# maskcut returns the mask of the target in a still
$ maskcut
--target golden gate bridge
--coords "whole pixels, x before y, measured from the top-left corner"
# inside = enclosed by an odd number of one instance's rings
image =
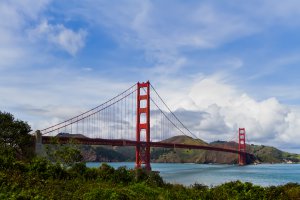
[[[208,145],[196,145],[166,142],[167,139],[173,136],[182,135],[188,136],[195,139],[199,139],[195,134],[190,131],[167,105],[149,81],[148,82],[136,83],[126,90],[102,104],[74,117],[36,132],[36,149],[42,148],[42,144],[50,144],[53,137],[58,137],[60,143],[66,144],[75,139],[78,144],[93,145],[135,146],[135,168],[145,168],[151,171],[150,149],[155,147],[170,148],[197,149],[233,153],[238,154],[238,165],[247,165],[247,157],[253,157],[253,155],[246,152],[246,135],[245,128],[239,128],[238,135],[238,149],[217,147]],[[71,135],[75,137],[64,137],[64,135]]]

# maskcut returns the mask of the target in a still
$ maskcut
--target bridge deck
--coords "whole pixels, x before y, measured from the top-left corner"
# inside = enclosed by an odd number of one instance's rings
[[[90,138],[83,138],[71,137],[73,138],[67,137],[58,137],[60,143],[65,144],[70,143],[70,140],[74,140],[77,144],[94,145],[101,145],[122,146],[137,146],[138,144],[136,141],[119,139],[112,139]],[[150,147],[172,148],[193,149],[198,149],[216,151],[232,153],[252,155],[253,154],[243,152],[233,149],[217,147],[201,145],[178,144],[173,143],[155,142],[150,142]],[[42,143],[45,144],[51,144],[54,137],[50,136],[43,136],[42,139]],[[144,146],[146,145],[146,142],[140,142],[139,145]]]

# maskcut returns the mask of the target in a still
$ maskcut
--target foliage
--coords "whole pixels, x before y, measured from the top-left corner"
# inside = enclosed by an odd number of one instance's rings
[[[104,160],[108,161],[106,160],[115,161],[124,161],[128,160],[128,157],[112,149],[104,148],[106,147],[102,147],[98,146],[100,147],[95,147],[95,152],[97,156],[98,154],[98,161]]]
[[[9,157],[13,157],[19,159],[29,159],[33,157],[34,155],[34,142],[33,138],[29,133],[31,130],[30,126],[25,122],[20,120],[16,120],[12,114],[0,111],[0,153],[2,156]]]
[[[72,165],[82,161],[83,157],[82,157],[80,149],[76,142],[71,140],[69,144],[61,144],[59,140],[59,138],[52,138],[52,144],[46,146],[46,152],[48,157],[51,161],[56,163],[61,164],[65,167],[67,167],[72,166]]]
[[[158,173],[154,172],[149,172],[142,169],[136,170],[129,170],[124,167],[120,167],[115,169],[106,164],[102,164],[99,168],[89,168],[83,163],[77,163],[68,168],[65,168],[44,158],[36,158],[26,163],[18,161],[14,161],[6,164],[10,168],[0,168],[0,199],[207,199],[211,200],[234,199],[264,199],[268,200],[279,199],[298,199],[300,196],[300,185],[293,183],[280,186],[263,187],[254,185],[250,183],[243,183],[239,181],[226,183],[221,185],[209,188],[207,186],[196,183],[188,187],[178,184],[164,183]]]

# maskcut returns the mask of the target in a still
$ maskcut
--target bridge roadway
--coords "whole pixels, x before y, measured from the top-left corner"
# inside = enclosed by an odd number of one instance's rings
[[[101,145],[122,146],[137,146],[138,142],[137,141],[118,139],[108,139],[94,138],[72,137],[55,137],[58,138],[60,143],[62,144],[66,144],[70,143],[70,140],[74,140],[77,144],[94,145]],[[192,149],[198,149],[216,151],[232,153],[240,154],[244,154],[248,155],[252,157],[253,155],[249,153],[245,152],[243,152],[233,149],[217,147],[201,145],[178,144],[174,143],[154,142],[149,142],[151,148],[152,147],[171,148]],[[52,142],[53,137],[51,136],[42,136],[42,143],[45,144],[51,144]],[[146,142],[145,142],[140,141],[140,146],[146,146]]]

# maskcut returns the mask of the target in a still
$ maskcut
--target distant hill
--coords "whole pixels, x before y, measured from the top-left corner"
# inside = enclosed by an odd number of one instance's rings
[[[153,152],[156,156],[152,156],[155,162],[171,162],[192,163],[237,163],[237,158],[238,160],[237,154],[228,153],[224,153],[213,151],[200,150],[190,149],[178,149],[174,148],[176,149],[163,149],[165,150],[158,149],[154,149]],[[184,144],[197,145],[197,144],[202,145],[209,145],[214,146],[225,147],[225,145],[213,144],[209,144],[203,141],[204,140],[194,139],[193,138],[186,136],[175,136],[164,141],[168,142]],[[157,153],[157,151],[163,152],[161,154]],[[230,148],[232,147],[227,147]]]
[[[300,156],[299,154],[295,154],[282,151],[274,147],[262,145],[255,145],[251,144],[246,146],[247,152],[254,154],[256,158],[256,162],[267,163],[276,163],[295,162],[300,162]],[[234,142],[217,141],[215,142],[210,143],[210,145],[214,146],[232,148],[238,149],[238,144]]]
[[[58,137],[62,137],[77,138],[89,138],[87,137],[82,134],[73,134],[61,132],[62,133],[59,133],[55,136]]]
[[[199,157],[203,156],[204,152],[205,151],[195,150],[181,149],[157,148],[153,148],[151,152],[151,159],[155,162],[172,162],[176,163],[189,162],[195,163],[198,162],[198,157]],[[168,139],[162,141],[162,142],[171,143],[183,144],[198,145],[208,145],[207,143],[202,140],[198,139],[194,139],[190,137],[182,135],[180,136],[175,136]]]
[[[160,142],[171,143],[178,143],[182,144],[199,145],[208,145],[207,143],[200,139],[195,139],[191,137],[183,135],[178,135],[180,136],[175,136],[162,141]]]
[[[234,164],[238,162],[238,155],[233,153],[227,153],[223,152],[200,150],[176,149],[170,150],[160,151],[162,153],[159,155],[156,151],[158,150],[153,150],[153,154],[155,151],[156,157],[154,157],[154,162],[184,162],[203,163],[207,163]],[[296,162],[300,162],[300,154],[294,154],[282,151],[274,147],[267,146],[261,145],[247,145],[247,152],[254,154],[256,159],[251,161],[249,157],[246,162],[251,163],[255,162],[258,163],[277,163]],[[206,144],[211,146],[227,148],[238,149],[238,143],[234,142],[216,141],[208,144],[204,142],[200,144]],[[180,139],[175,139],[179,143],[190,144],[195,144],[195,139],[184,136],[180,136]],[[170,138],[169,141],[175,140],[174,138]]]
[[[232,164],[236,164],[238,161],[238,155],[233,153],[228,153],[222,152],[201,150],[185,149],[153,148],[151,150],[151,162],[158,162],[181,163],[209,163]],[[84,146],[82,150],[85,160],[90,161],[106,162],[111,161],[135,161],[135,147],[123,147],[101,146]],[[281,163],[300,162],[300,154],[294,154],[282,151],[274,147],[259,145],[247,145],[247,152],[254,154],[256,159],[254,160],[247,159],[247,163]],[[234,142],[216,141],[211,143],[207,143],[202,140],[193,138],[186,136],[174,136],[161,142],[172,143],[198,145],[209,145],[211,146],[238,149],[238,144]],[[73,134],[59,136],[62,137],[75,137]],[[79,133],[76,137],[81,137]]]

